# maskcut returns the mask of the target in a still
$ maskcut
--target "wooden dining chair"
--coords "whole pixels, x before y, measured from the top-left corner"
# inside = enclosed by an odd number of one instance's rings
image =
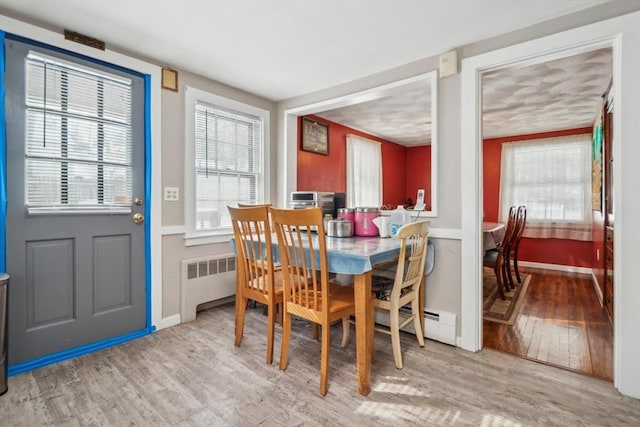
[[[355,313],[354,293],[352,288],[331,284],[329,280],[322,208],[296,209],[279,209],[271,208],[271,216],[278,240],[279,253],[283,270],[284,286],[284,305],[282,347],[280,359],[280,369],[286,370],[288,362],[288,354],[291,336],[292,315],[307,320],[321,326],[320,394],[326,396],[331,323]],[[317,227],[317,233],[308,231]]]
[[[389,311],[389,327],[375,326],[376,331],[385,333],[391,336],[392,347],[395,364],[397,369],[402,369],[403,365],[400,341],[400,330],[412,321],[416,334],[416,338],[420,346],[424,347],[423,315],[419,309],[420,286],[422,286],[428,247],[428,237],[430,224],[427,220],[403,225],[397,232],[397,237],[400,241],[400,250],[394,280],[388,277],[375,275],[372,276],[372,289],[375,295],[374,302],[375,309]],[[348,342],[348,328],[342,343]],[[410,313],[402,309],[410,307]],[[345,318],[342,325],[350,320]]]
[[[266,363],[271,364],[273,360],[273,352],[275,329],[275,324],[278,306],[282,306],[283,298],[283,289],[282,270],[274,266],[271,229],[267,205],[241,208],[228,207],[232,223],[236,248],[237,269],[237,276],[235,306],[235,345],[240,346],[243,335],[247,304],[249,300],[264,304],[267,309],[267,346]]]
[[[520,243],[526,224],[527,211],[526,206],[522,205],[517,208],[516,218],[516,228],[508,256],[507,265],[509,281],[512,289],[515,289],[515,287],[511,273],[511,263],[513,263],[513,267],[516,277],[517,283],[522,283],[518,267],[518,252]]]
[[[511,206],[509,210],[507,222],[503,239],[499,244],[496,250],[492,250],[486,251],[483,260],[483,266],[493,268],[496,275],[498,290],[500,296],[502,300],[506,299],[505,294],[508,290],[509,283],[508,274],[508,263],[507,265],[508,256],[516,229],[516,210],[515,206]]]

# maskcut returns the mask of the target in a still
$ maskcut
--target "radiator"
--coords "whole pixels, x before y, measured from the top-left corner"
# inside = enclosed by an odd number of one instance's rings
[[[452,345],[456,345],[456,325],[457,315],[453,313],[429,309],[425,309],[424,314],[423,332],[425,337],[431,339]],[[387,326],[389,325],[389,315],[387,311],[381,310],[376,310],[375,322]],[[400,330],[410,333],[415,334],[415,330],[412,321]],[[410,309],[406,310],[410,313]],[[406,309],[401,308],[401,311]]]
[[[180,314],[182,323],[196,319],[196,308],[200,304],[235,295],[236,259],[234,253],[226,253],[191,259],[181,260],[180,303]]]

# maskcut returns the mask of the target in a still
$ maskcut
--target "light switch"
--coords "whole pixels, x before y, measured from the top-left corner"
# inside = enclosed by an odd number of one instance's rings
[[[164,200],[167,201],[179,201],[179,188],[177,187],[165,187],[164,190]]]

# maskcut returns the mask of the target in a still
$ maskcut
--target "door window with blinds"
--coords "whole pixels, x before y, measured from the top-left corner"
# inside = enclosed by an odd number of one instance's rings
[[[235,206],[239,203],[249,204],[263,202],[265,179],[265,149],[267,112],[263,110],[187,87],[187,114],[192,116],[186,123],[193,123],[192,135],[187,131],[187,139],[193,142],[192,152],[188,153],[187,166],[187,186],[192,183],[188,193],[188,203],[192,203],[192,209],[188,216],[191,223],[190,231],[197,233],[212,233],[228,231],[232,228],[227,206]]]
[[[132,185],[132,81],[97,69],[68,62],[39,53],[31,52],[26,56],[26,97],[25,201],[30,214],[57,212],[130,212]]]

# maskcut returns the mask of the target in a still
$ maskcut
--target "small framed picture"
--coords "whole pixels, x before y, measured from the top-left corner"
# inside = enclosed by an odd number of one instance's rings
[[[303,116],[302,121],[302,150],[319,154],[328,155],[329,153],[329,125]]]
[[[170,90],[177,92],[178,90],[178,75],[177,71],[169,68],[162,68],[162,75],[161,80],[162,78],[161,84],[162,88]]]

